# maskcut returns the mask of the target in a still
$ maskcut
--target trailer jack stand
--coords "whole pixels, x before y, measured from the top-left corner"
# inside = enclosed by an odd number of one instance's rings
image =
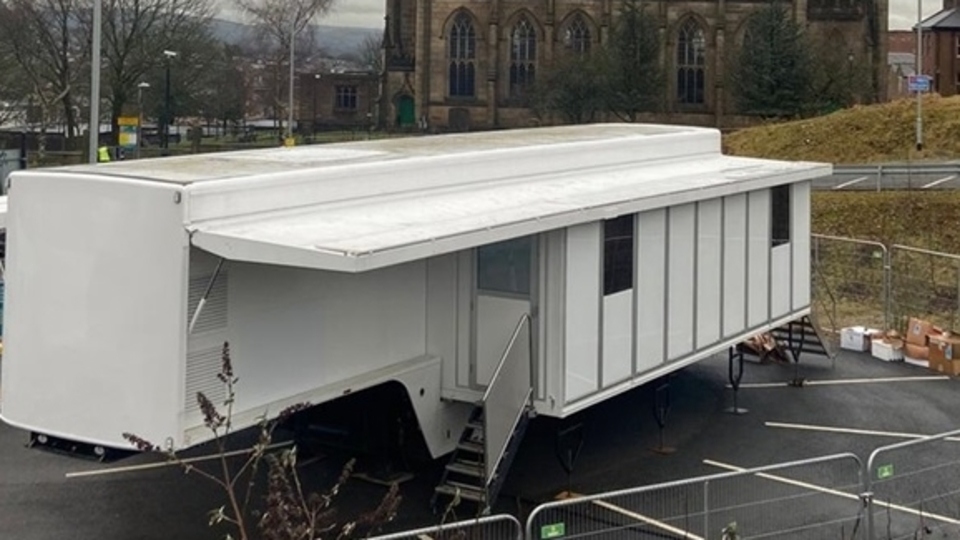
[[[729,348],[728,365],[728,375],[730,384],[733,390],[733,406],[724,410],[731,414],[741,415],[747,413],[747,409],[738,407],[738,392],[743,373],[743,353],[739,346]],[[736,362],[736,370],[733,368]]]
[[[666,425],[666,421],[670,408],[670,383],[666,382],[655,389],[654,400],[654,414],[658,427],[658,446],[652,450],[656,453],[666,455],[674,453],[676,449],[670,446],[665,446],[664,441],[664,434]]]

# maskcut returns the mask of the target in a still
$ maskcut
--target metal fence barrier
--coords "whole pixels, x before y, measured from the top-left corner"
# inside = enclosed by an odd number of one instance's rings
[[[887,246],[878,242],[813,234],[811,280],[813,296],[812,307],[818,323],[823,329],[835,332],[844,327],[853,326],[865,326],[880,329],[894,329],[904,332],[908,316],[927,320],[944,329],[960,331],[960,255],[900,245]]]
[[[862,539],[864,507],[860,497],[862,464],[855,454],[838,454],[823,457],[746,470],[739,470],[703,477],[547,503],[536,508],[526,521],[527,540],[547,540],[555,538],[637,538],[676,537],[692,539],[763,538],[810,539],[835,538]]]
[[[960,430],[895,444],[875,449],[867,461],[864,492],[871,495],[871,501],[868,522],[868,538],[889,540],[913,538],[957,538],[960,534],[960,443]]]
[[[875,448],[865,464],[852,452],[749,469],[707,461],[730,472],[587,496],[579,496],[542,504],[531,512],[524,528],[514,516],[503,514],[378,536],[373,540],[517,540],[685,538],[691,540],[789,539],[890,540],[960,537],[960,429],[932,436],[904,435],[915,439]]]
[[[840,328],[857,325],[884,328],[889,328],[890,296],[889,250],[883,243],[848,238],[814,234],[811,239],[812,283],[813,300],[812,307],[816,319],[822,327],[829,326],[829,331],[838,332]]]
[[[947,329],[960,328],[960,256],[917,248],[898,245],[893,245],[890,250],[891,314],[895,324],[904,325],[903,318],[911,316],[921,318]]]
[[[515,517],[505,514],[488,516],[430,527],[398,532],[381,536],[373,537],[373,540],[515,540],[521,540],[523,536],[523,529],[521,524]]]

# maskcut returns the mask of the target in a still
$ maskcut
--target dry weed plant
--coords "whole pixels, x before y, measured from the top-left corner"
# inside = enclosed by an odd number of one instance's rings
[[[240,454],[245,456],[239,467],[231,463],[231,457],[236,453],[227,451],[226,439],[231,434],[235,387],[239,380],[234,373],[228,343],[223,343],[221,369],[217,376],[226,389],[222,412],[203,392],[198,392],[197,399],[206,426],[213,434],[215,468],[205,470],[179,456],[173,447],[162,448],[134,434],[124,433],[124,438],[142,452],[162,452],[170,462],[179,465],[185,473],[198,475],[219,487],[227,499],[227,503],[209,512],[209,526],[226,525],[232,530],[223,536],[229,540],[252,540],[259,537],[269,540],[314,540],[322,538],[342,539],[369,536],[394,519],[401,500],[397,484],[392,484],[376,508],[344,523],[340,523],[333,502],[352,474],[355,460],[349,460],[332,486],[323,493],[305,491],[298,471],[296,446],[277,449],[272,441],[276,427],[296,413],[309,407],[309,403],[300,403],[284,409],[275,420],[263,415],[258,422],[258,442]],[[255,493],[257,473],[265,463],[267,477],[262,509],[252,509],[252,502]]]

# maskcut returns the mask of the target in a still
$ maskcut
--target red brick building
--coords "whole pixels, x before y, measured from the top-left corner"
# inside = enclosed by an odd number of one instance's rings
[[[379,76],[375,73],[360,71],[337,73],[300,73],[298,87],[302,89],[299,100],[298,121],[301,132],[307,133],[335,129],[369,129],[376,120],[375,116],[379,91]]]
[[[924,34],[923,39],[924,69],[925,73],[933,77],[933,91],[945,96],[957,95],[960,88],[960,0],[943,0],[943,10],[922,21],[921,26]]]

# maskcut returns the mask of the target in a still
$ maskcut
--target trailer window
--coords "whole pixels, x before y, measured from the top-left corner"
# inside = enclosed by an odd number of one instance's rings
[[[532,248],[532,237],[526,237],[480,247],[477,250],[477,288],[484,291],[528,296],[530,292],[530,279]]]
[[[790,191],[791,187],[789,184],[774,187],[771,191],[771,245],[774,247],[790,242],[791,226],[791,202]]]
[[[630,214],[605,221],[604,226],[604,295],[610,295],[633,287],[634,215]]]

